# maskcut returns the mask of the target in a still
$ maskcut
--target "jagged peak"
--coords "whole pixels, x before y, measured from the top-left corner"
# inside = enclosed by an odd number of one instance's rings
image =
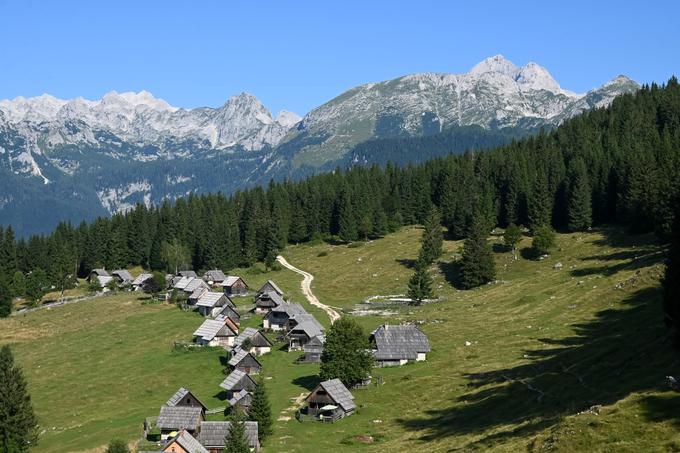
[[[291,127],[298,123],[302,120],[302,117],[295,113],[286,110],[282,110],[275,116],[275,122],[285,127]]]
[[[504,74],[514,78],[519,69],[516,65],[507,59],[503,55],[499,54],[494,56],[486,58],[474,66],[469,72],[471,74],[479,74],[495,72]]]

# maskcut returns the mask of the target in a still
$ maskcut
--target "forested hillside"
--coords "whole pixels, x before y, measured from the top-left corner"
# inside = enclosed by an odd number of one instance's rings
[[[263,259],[288,244],[333,236],[344,242],[380,236],[398,226],[422,222],[433,204],[441,210],[443,223],[455,239],[464,236],[475,212],[483,216],[488,229],[513,223],[529,226],[550,222],[558,230],[584,230],[594,224],[617,222],[636,232],[656,231],[662,238],[669,234],[680,178],[680,86],[674,77],[665,86],[647,85],[634,95],[621,95],[608,109],[598,109],[569,120],[555,130],[488,151],[436,159],[417,166],[361,167],[315,176],[299,182],[286,181],[229,195],[192,196],[149,209],[140,205],[129,212],[75,226],[63,223],[50,235],[16,241],[10,228],[0,233],[0,277],[18,294],[25,288],[25,278],[39,278],[37,285],[59,285],[76,271],[82,275],[96,266],[116,267],[137,265],[160,270],[172,264],[184,264],[198,270],[216,267],[228,269]]]

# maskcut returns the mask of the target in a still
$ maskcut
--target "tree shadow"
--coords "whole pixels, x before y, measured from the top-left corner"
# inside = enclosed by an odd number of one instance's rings
[[[493,243],[492,246],[492,251],[495,253],[505,253],[510,252],[512,251],[512,247],[510,247],[502,243]]]
[[[318,375],[309,375],[307,376],[301,376],[296,378],[292,380],[292,383],[296,385],[304,388],[311,391],[322,381]]]
[[[648,421],[653,422],[671,421],[676,427],[680,427],[680,413],[677,408],[680,407],[680,394],[668,392],[660,395],[651,395],[647,396],[642,399],[643,415]]]
[[[520,249],[520,254],[524,259],[529,260],[538,260],[540,256],[540,254],[532,247],[522,247],[524,248]]]
[[[460,271],[461,265],[459,261],[452,261],[450,262],[439,262],[438,264],[440,271],[444,277],[447,282],[454,287],[460,289]]]
[[[226,401],[227,399],[227,392],[224,390],[222,390],[220,391],[214,395],[213,394],[213,398],[216,398],[220,400],[221,401]]]
[[[228,361],[229,363],[230,357],[227,355],[222,355],[219,357],[220,363],[223,367],[228,368],[229,366]]]
[[[604,264],[600,266],[595,266],[584,268],[575,269],[571,271],[571,275],[575,277],[580,277],[592,275],[598,275],[611,276],[623,270],[636,270],[656,264],[662,263],[665,259],[665,250],[653,249],[643,249],[630,251],[618,252],[608,255],[602,255],[583,258],[582,260],[599,260],[603,261],[626,260],[622,262],[614,265]]]
[[[464,395],[450,400],[447,408],[427,410],[422,418],[397,420],[404,428],[426,432],[420,439],[426,441],[467,434],[476,434],[478,439],[465,446],[470,449],[489,447],[492,443],[517,437],[525,437],[556,424],[565,416],[577,413],[595,405],[610,405],[633,392],[664,388],[663,377],[678,370],[670,347],[664,344],[666,333],[661,322],[660,303],[661,288],[646,288],[630,294],[622,303],[623,307],[599,311],[592,321],[575,325],[575,335],[565,338],[542,338],[543,349],[525,351],[524,356],[530,362],[491,371],[466,375],[469,390]],[[487,430],[494,430],[496,434],[483,436]]]
[[[406,259],[398,258],[394,260],[403,266],[409,269],[415,269],[417,260],[413,259]]]

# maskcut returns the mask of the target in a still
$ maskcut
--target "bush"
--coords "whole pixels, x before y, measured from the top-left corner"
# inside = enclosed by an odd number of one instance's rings
[[[550,227],[544,226],[539,226],[536,230],[532,243],[532,248],[535,254],[541,256],[539,255],[547,254],[551,248],[553,248],[555,244],[555,233]]]

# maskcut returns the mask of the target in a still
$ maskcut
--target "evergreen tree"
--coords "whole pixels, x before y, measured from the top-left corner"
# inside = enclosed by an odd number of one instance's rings
[[[355,241],[358,237],[358,227],[356,223],[356,218],[349,194],[347,190],[345,190],[340,199],[338,211],[338,234],[341,239],[346,242],[350,242]]]
[[[504,245],[509,249],[513,251],[516,249],[517,244],[521,241],[522,237],[522,232],[520,228],[513,223],[511,223],[506,229],[503,237],[504,241]]]
[[[246,435],[244,422],[246,418],[238,407],[229,417],[230,426],[228,435],[225,439],[225,446],[223,452],[226,453],[250,453],[250,447]]]
[[[130,453],[130,449],[128,447],[127,443],[122,440],[112,440],[107,447],[106,452],[107,453]]]
[[[534,184],[528,203],[528,216],[529,228],[532,233],[540,226],[550,226],[552,217],[552,208],[551,197],[547,190],[549,190],[547,180],[543,173],[539,172]]]
[[[441,225],[441,217],[438,210],[436,208],[432,208],[424,224],[424,229],[421,241],[421,248],[418,260],[427,265],[431,264],[442,255],[443,235]]]
[[[432,287],[432,279],[426,264],[422,260],[417,260],[415,271],[409,282],[407,296],[419,306],[423,300],[434,298],[434,293]]]
[[[261,441],[272,434],[272,430],[273,422],[270,403],[268,397],[265,385],[264,380],[260,379],[252,396],[252,400],[248,415],[251,420],[258,422],[258,438]]]
[[[470,289],[492,281],[495,277],[495,265],[492,253],[487,241],[485,230],[480,218],[476,215],[467,238],[464,243],[460,268],[460,284],[463,289]]]
[[[571,231],[585,231],[591,226],[592,220],[592,196],[586,166],[581,158],[572,161],[569,177],[568,202],[568,229]]]
[[[42,299],[46,292],[48,285],[46,272],[42,268],[38,268],[29,273],[26,279],[26,295],[29,301],[34,304],[38,304]]]
[[[323,352],[321,357],[320,376],[322,380],[338,378],[346,385],[352,385],[367,378],[374,363],[373,357],[368,351],[368,341],[360,325],[352,318],[342,317],[333,324],[328,332]]]
[[[12,295],[10,290],[8,286],[3,279],[0,279],[0,318],[4,318],[10,315],[12,311]]]
[[[37,432],[38,426],[36,417],[33,411],[31,400],[27,389],[27,385],[21,368],[15,364],[12,352],[9,346],[5,345],[0,350],[0,451],[7,452],[25,452],[37,443],[38,437]]]
[[[680,204],[676,204],[675,217],[673,224],[670,249],[666,265],[665,275],[663,281],[665,321],[668,327],[671,328],[674,338],[675,348],[680,349]]]
[[[547,254],[552,247],[554,247],[555,239],[555,232],[548,226],[542,226],[537,229],[532,242],[532,247],[534,254],[538,256],[542,255]]]

